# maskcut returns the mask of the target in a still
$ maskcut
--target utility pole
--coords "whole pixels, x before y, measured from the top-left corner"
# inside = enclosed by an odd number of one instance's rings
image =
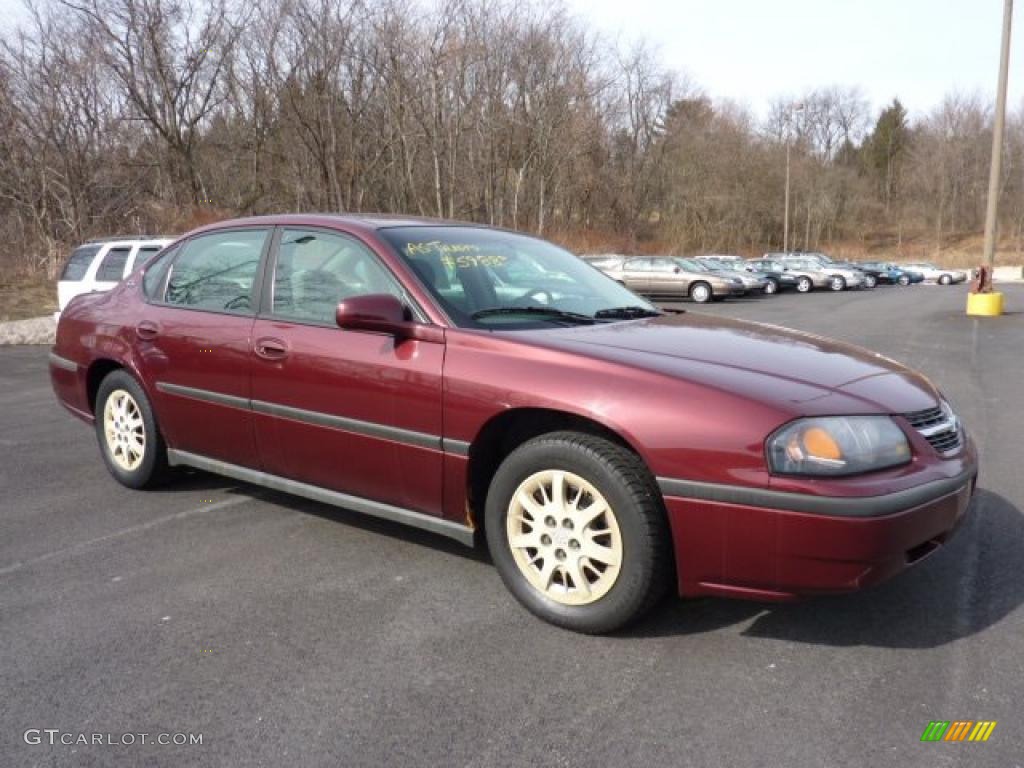
[[[1004,0],[1004,11],[999,73],[997,91],[986,215],[983,258],[987,271],[985,282],[981,287],[982,292],[990,292],[996,242],[998,199],[1005,120],[1009,57],[1013,4],[1013,0]]]
[[[786,123],[786,159],[784,205],[784,234],[783,253],[789,252],[789,228],[790,206],[790,179],[791,157],[791,140],[793,115],[804,110],[804,106],[803,102],[791,106],[787,112]]]

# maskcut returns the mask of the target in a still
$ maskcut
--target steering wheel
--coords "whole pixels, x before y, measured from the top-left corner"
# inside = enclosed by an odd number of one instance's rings
[[[548,305],[553,301],[553,295],[547,289],[541,288],[534,288],[527,291],[515,299],[513,304],[517,306],[523,306],[522,302],[528,301],[532,304]]]

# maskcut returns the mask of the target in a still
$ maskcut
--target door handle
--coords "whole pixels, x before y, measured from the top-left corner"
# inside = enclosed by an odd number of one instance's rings
[[[255,351],[256,355],[266,360],[277,361],[286,358],[288,354],[288,348],[284,341],[273,338],[265,337],[257,340],[255,344]]]
[[[135,330],[137,338],[141,340],[151,340],[156,338],[159,333],[159,326],[157,323],[150,321],[141,321],[136,326]]]

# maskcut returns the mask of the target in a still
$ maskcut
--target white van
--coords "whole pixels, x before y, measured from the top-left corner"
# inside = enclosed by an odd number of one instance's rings
[[[133,236],[107,238],[92,240],[76,248],[69,258],[58,282],[58,310],[54,316],[56,320],[74,296],[85,293],[109,291],[136,267],[150,260],[174,239],[169,237],[147,237]]]

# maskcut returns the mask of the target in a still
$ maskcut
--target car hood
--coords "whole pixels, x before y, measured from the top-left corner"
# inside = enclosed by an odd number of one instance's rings
[[[940,396],[927,379],[895,361],[862,348],[791,329],[693,313],[640,320],[520,333],[531,337],[531,342],[709,386],[760,402],[771,403],[795,415],[874,413],[906,413],[936,406]]]

